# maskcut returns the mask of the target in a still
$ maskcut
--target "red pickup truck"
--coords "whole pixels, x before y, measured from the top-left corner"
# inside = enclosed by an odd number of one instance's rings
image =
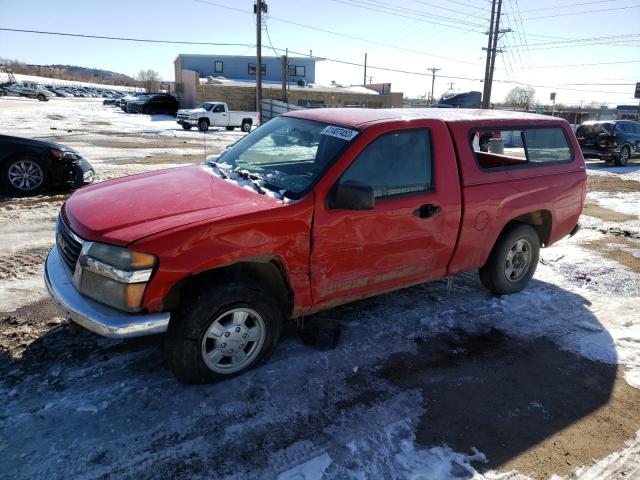
[[[481,282],[497,295],[522,291],[535,272],[540,246],[547,246],[576,231],[586,195],[586,171],[581,151],[567,121],[524,113],[488,110],[430,109],[408,110],[320,109],[292,112],[269,121],[203,165],[175,168],[108,181],[81,189],[62,206],[57,227],[57,243],[46,260],[45,280],[51,297],[68,318],[90,330],[107,337],[128,337],[166,332],[167,362],[180,380],[189,383],[213,381],[235,375],[264,361],[277,345],[283,321],[362,298],[479,268]],[[488,134],[492,141],[480,148],[479,139]]]

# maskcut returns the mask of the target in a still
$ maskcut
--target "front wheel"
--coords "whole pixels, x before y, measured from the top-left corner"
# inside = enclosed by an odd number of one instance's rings
[[[41,94],[38,94],[36,98],[40,101],[43,102],[47,100],[45,96],[46,95]]]
[[[485,287],[495,294],[500,295],[515,293],[524,289],[535,273],[539,257],[540,243],[536,230],[532,226],[525,224],[512,224],[502,233],[495,245],[485,265],[479,269],[480,280]]]
[[[266,361],[276,347],[281,331],[282,315],[275,300],[256,285],[244,282],[230,282],[223,285],[202,290],[191,298],[185,301],[171,322],[166,337],[166,357],[169,365],[179,381],[189,384],[214,382],[235,376]]]
[[[209,128],[209,121],[206,119],[200,119],[198,123],[198,129],[202,132],[206,132]]]
[[[614,162],[616,166],[626,166],[630,158],[630,148],[627,146],[623,146],[620,151],[620,155],[614,159]]]
[[[2,185],[9,191],[14,194],[20,195],[31,194],[38,192],[46,185],[48,177],[47,172],[39,160],[29,157],[18,157],[4,163],[0,170]]]

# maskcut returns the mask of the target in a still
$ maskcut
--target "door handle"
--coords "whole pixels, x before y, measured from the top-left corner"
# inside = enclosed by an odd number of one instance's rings
[[[431,204],[422,205],[413,212],[416,217],[423,218],[428,218],[433,216],[441,211],[441,207]]]

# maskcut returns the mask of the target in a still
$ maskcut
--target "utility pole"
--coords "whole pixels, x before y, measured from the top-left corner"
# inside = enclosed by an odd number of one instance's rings
[[[363,85],[366,85],[367,83],[367,53],[365,53],[364,60],[364,80]]]
[[[488,44],[486,49],[487,53],[484,80],[482,100],[482,108],[485,109],[489,108],[488,90],[489,80],[489,72],[491,64],[491,57],[493,37],[493,29],[494,25],[495,15],[496,0],[492,0],[492,4],[490,22],[490,26],[488,34]]]
[[[442,69],[438,68],[431,67],[426,70],[431,71],[432,75],[432,82],[430,98],[430,105],[434,105],[433,104],[434,96],[433,98],[434,92],[435,76],[436,72],[441,70]]]
[[[450,90],[453,90],[454,82],[449,82],[450,88]]]
[[[490,105],[494,69],[496,57],[498,53],[503,53],[504,50],[498,49],[498,45],[499,35],[511,32],[511,29],[500,29],[500,23],[502,0],[492,0],[491,21],[489,32],[485,32],[488,34],[488,47],[482,49],[487,51],[482,102],[482,108],[487,109]]]
[[[267,4],[262,0],[256,0],[256,4],[254,4],[254,12],[256,15],[256,79],[256,110],[260,115],[261,111],[262,89],[262,72],[261,68],[262,64],[262,56],[261,52],[262,40],[261,42],[262,13],[267,13]]]
[[[282,97],[284,103],[288,103],[287,93],[288,75],[288,48],[287,48],[283,57],[282,55],[282,65],[281,69],[282,73]]]

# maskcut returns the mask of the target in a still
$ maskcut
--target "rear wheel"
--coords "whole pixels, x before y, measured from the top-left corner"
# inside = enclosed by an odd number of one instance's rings
[[[36,193],[42,189],[46,184],[48,178],[46,169],[42,166],[39,160],[31,157],[18,157],[5,162],[0,169],[2,177],[2,183],[5,188],[12,193],[20,195]]]
[[[614,158],[614,161],[615,165],[620,166],[626,166],[629,160],[630,156],[630,148],[627,146],[623,146],[621,149],[620,154],[618,157]]]
[[[186,130],[191,130],[192,126],[191,125],[187,123],[183,123],[182,126],[183,129]]]
[[[168,364],[178,379],[184,383],[208,383],[233,377],[266,361],[275,348],[281,332],[282,315],[276,301],[255,284],[247,282],[230,282],[208,290],[204,289],[184,302],[171,322],[166,337],[166,356]]]
[[[198,129],[202,132],[204,132],[208,130],[209,128],[209,123],[208,119],[202,118],[204,119],[200,119],[198,123]]]
[[[531,225],[515,223],[506,228],[497,241],[486,263],[479,271],[481,281],[486,288],[498,295],[509,294],[518,292],[525,288],[535,272],[539,258],[540,242],[536,231]]]
[[[252,125],[250,121],[243,121],[241,125],[241,130],[244,132],[250,132],[251,128]]]

